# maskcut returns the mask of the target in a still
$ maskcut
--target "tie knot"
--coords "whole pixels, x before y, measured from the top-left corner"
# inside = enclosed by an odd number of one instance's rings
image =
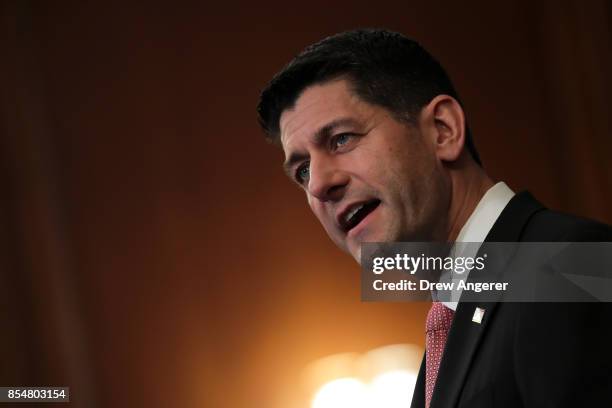
[[[449,330],[451,325],[454,314],[454,311],[445,306],[440,302],[433,302],[433,303],[428,313],[426,323],[426,332],[429,332],[443,330]]]

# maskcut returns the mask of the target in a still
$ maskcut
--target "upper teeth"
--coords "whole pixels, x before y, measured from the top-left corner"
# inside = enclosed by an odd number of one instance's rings
[[[361,204],[351,209],[353,210],[349,211],[345,217],[345,222],[349,222],[354,215],[361,209],[363,208],[365,204]]]

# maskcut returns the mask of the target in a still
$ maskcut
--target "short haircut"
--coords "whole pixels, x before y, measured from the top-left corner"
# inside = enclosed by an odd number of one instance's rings
[[[398,33],[380,29],[361,29],[340,33],[326,38],[306,48],[279,72],[273,78],[261,94],[257,109],[260,123],[269,141],[278,144],[280,137],[279,121],[284,110],[293,108],[297,99],[307,87],[345,77],[351,84],[353,92],[364,101],[374,105],[382,106],[392,112],[397,119],[415,123],[420,110],[437,95],[444,94],[454,97],[461,103],[449,77],[439,63],[422,47],[416,42]],[[466,148],[477,163],[481,166],[481,160],[475,147],[469,127],[466,125]]]

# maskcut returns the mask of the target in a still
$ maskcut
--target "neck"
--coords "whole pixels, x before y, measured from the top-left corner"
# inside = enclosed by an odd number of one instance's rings
[[[495,184],[484,171],[481,167],[472,162],[466,167],[459,172],[450,172],[452,186],[449,222],[447,232],[447,242],[455,242],[462,228],[465,224],[486,192]]]

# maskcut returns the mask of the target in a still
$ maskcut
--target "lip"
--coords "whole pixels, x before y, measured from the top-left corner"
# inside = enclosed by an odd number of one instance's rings
[[[342,232],[346,233],[351,231],[347,231],[344,220],[347,214],[354,208],[360,205],[365,204],[373,200],[371,199],[367,199],[365,200],[355,201],[346,205],[342,210],[337,213],[336,220],[337,225]]]
[[[347,238],[353,238],[358,235],[364,230],[371,219],[372,215],[376,213],[376,212],[380,207],[381,203],[379,203],[376,207],[363,218],[360,222],[347,232]]]
[[[348,235],[354,234],[354,230],[361,226],[369,217],[371,213],[373,213],[377,209],[381,202],[375,198],[368,198],[370,199],[355,201],[346,205],[338,214],[336,218],[337,225],[341,231]],[[363,205],[373,202],[374,201],[378,201],[377,206],[369,213],[356,225],[349,229],[347,229],[347,226],[344,220],[347,214],[356,207]]]

